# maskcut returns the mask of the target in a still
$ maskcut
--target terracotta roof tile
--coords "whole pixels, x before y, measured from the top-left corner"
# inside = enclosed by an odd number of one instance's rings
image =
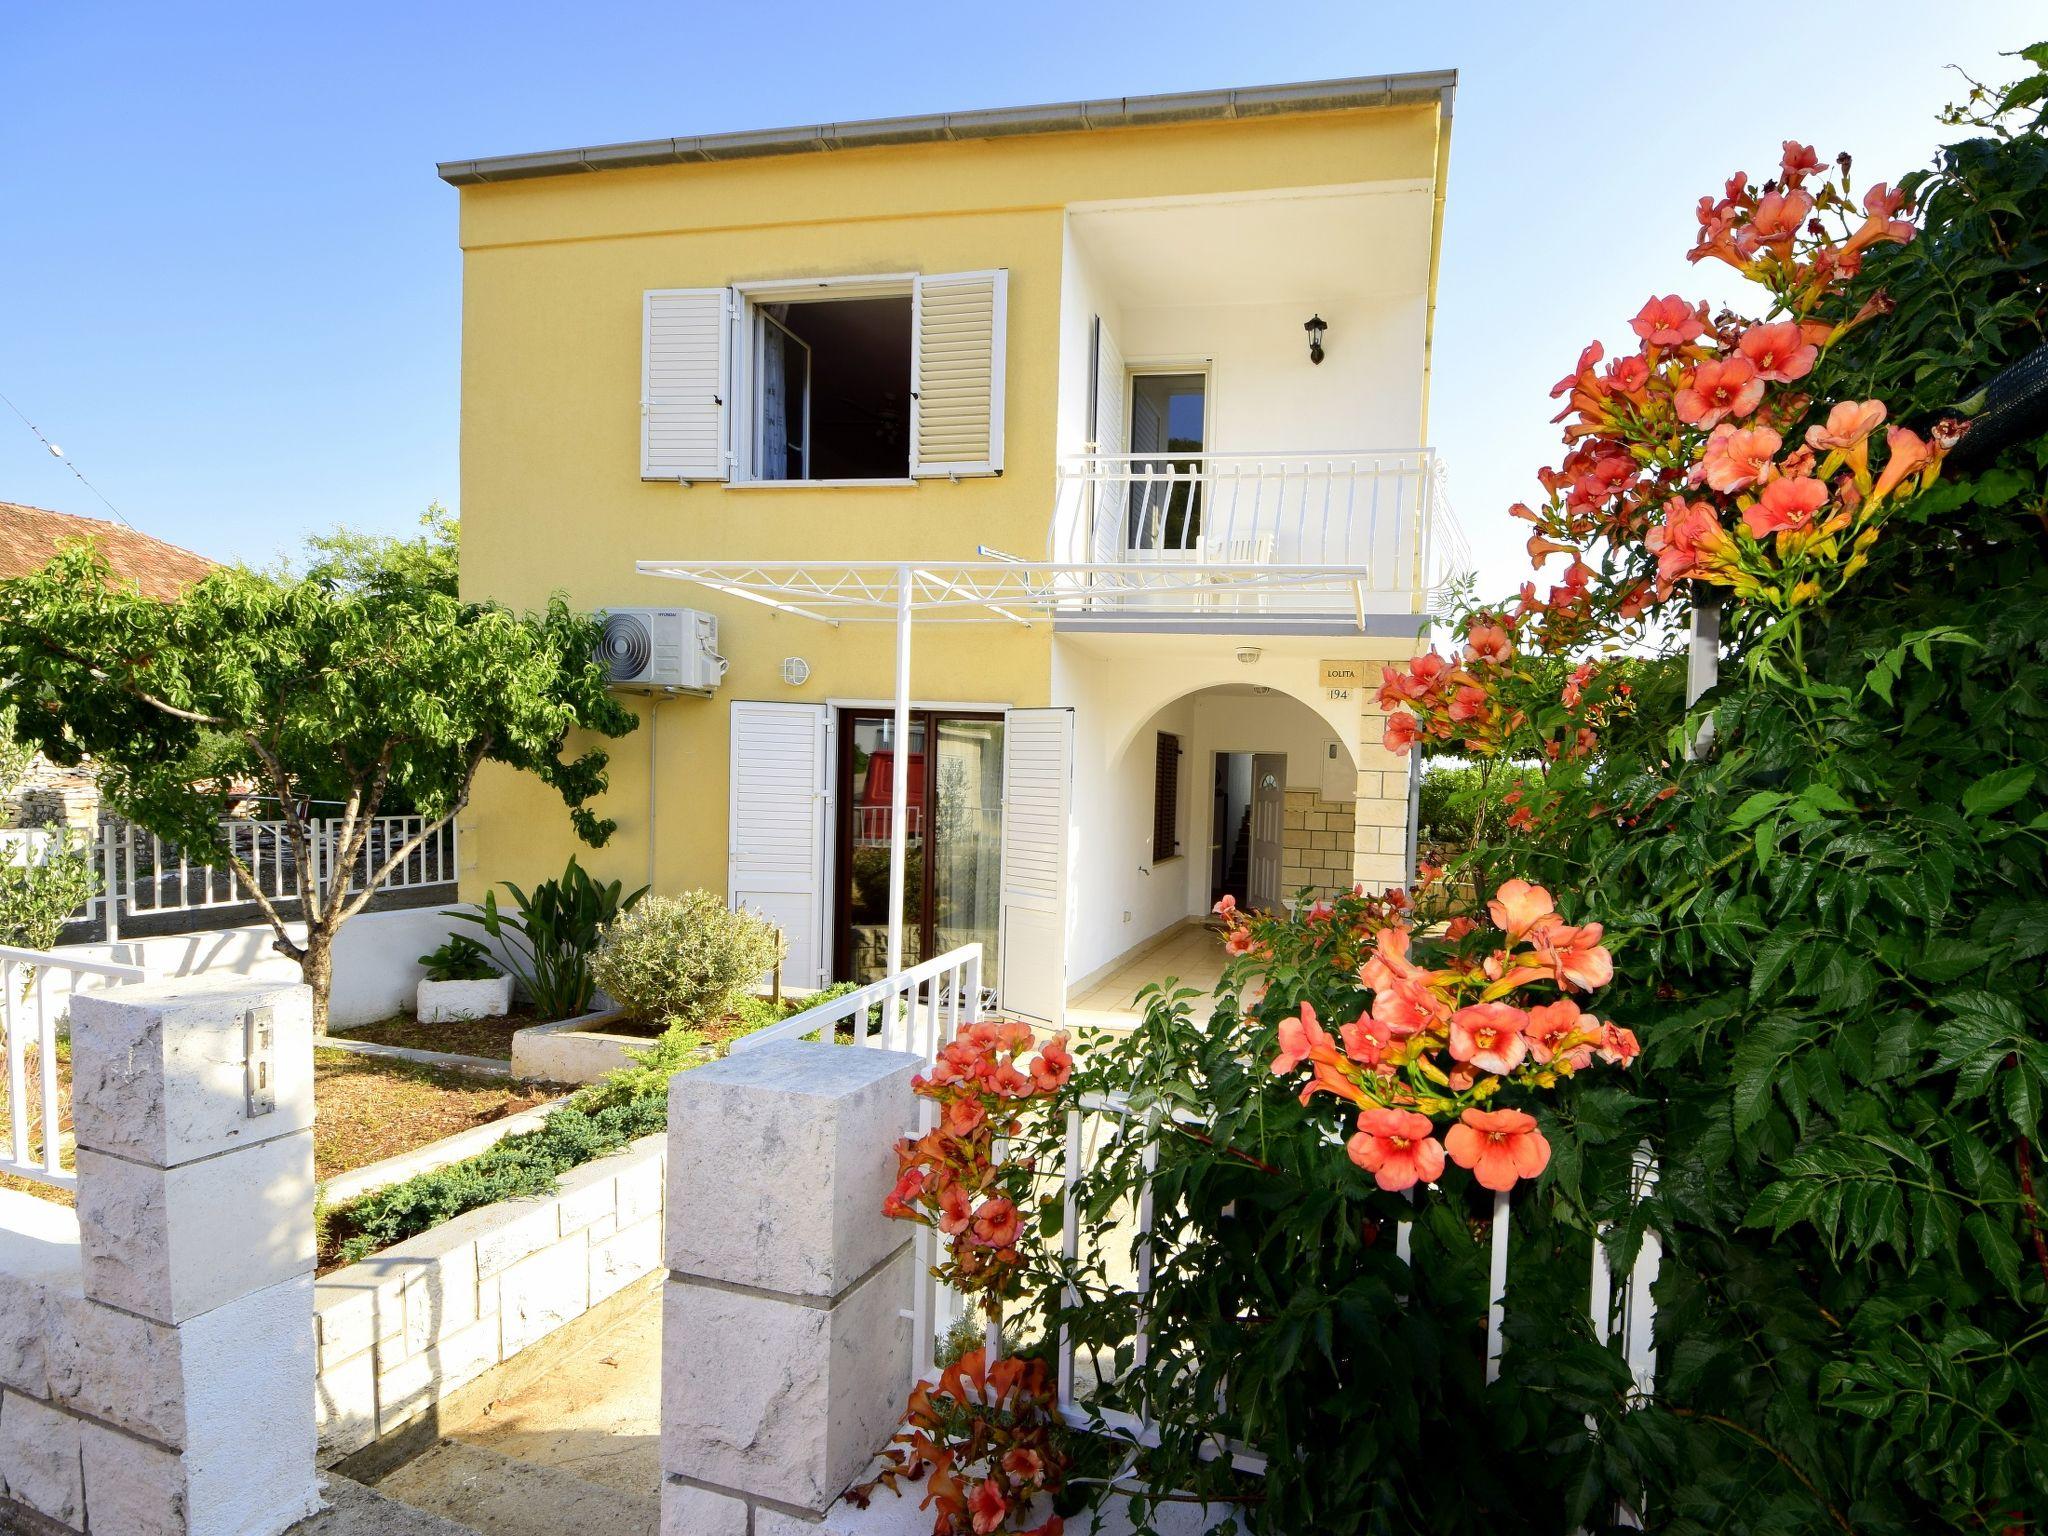
[[[96,544],[118,581],[133,585],[146,596],[172,599],[216,568],[214,561],[115,523],[0,501],[0,580],[39,570],[65,543],[86,540]]]

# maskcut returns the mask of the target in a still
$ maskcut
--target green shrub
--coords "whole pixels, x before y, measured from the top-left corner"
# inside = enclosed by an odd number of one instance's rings
[[[651,1022],[698,1024],[719,1017],[731,1008],[745,989],[777,963],[784,949],[779,933],[763,919],[749,912],[729,910],[719,898],[706,891],[690,891],[678,897],[650,897],[607,928],[589,962],[594,979],[628,1016]]]
[[[1433,847],[1460,849],[1479,843],[1498,843],[1507,837],[1506,819],[1511,809],[1504,797],[1541,777],[1536,771],[1509,764],[1488,762],[1461,766],[1426,766],[1419,788],[1418,832],[1422,842]]]
[[[90,849],[68,844],[51,850],[39,863],[32,858],[20,866],[0,861],[0,945],[47,951],[56,943],[68,918],[94,896],[99,882]]]

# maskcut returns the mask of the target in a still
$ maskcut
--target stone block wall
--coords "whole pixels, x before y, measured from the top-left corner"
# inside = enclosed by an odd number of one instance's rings
[[[112,1533],[128,1536],[275,1536],[317,1508],[312,1429],[304,1408],[312,1387],[312,1033],[309,989],[185,980],[77,995],[71,1006],[77,1178],[75,1211],[11,1191],[0,1193],[0,1529]]]
[[[667,1137],[657,1133],[563,1175],[554,1195],[508,1201],[473,1211],[320,1279],[314,1288],[315,1408],[321,1459],[330,1462],[400,1429],[479,1377],[661,1266]]]
[[[1371,893],[1412,883],[1413,873],[1407,856],[1411,759],[1388,753],[1383,744],[1386,718],[1370,691],[1365,691],[1355,758],[1359,766],[1352,876]]]
[[[1312,888],[1319,898],[1350,887],[1354,881],[1356,814],[1352,803],[1325,800],[1316,790],[1291,788],[1285,791],[1282,840],[1283,853],[1282,890],[1289,897],[1304,887]]]
[[[908,1227],[881,1215],[881,1201],[896,1177],[895,1139],[916,1123],[910,1081],[923,1059],[907,1053],[802,1042],[777,1042],[686,1073],[671,1081],[669,1126],[671,1185],[665,1258],[662,1409],[662,1536],[758,1536],[811,1531],[899,1426],[911,1381],[911,1323],[916,1272]]]

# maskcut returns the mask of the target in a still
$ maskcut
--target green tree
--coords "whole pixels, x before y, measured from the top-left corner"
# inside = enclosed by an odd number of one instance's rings
[[[58,763],[94,759],[110,798],[140,825],[234,870],[313,990],[316,1028],[325,1030],[335,936],[407,857],[466,806],[478,768],[490,761],[535,774],[560,794],[582,839],[599,846],[614,828],[586,806],[606,785],[604,750],[569,750],[572,731],[619,737],[637,720],[606,692],[604,670],[591,659],[598,628],[557,596],[537,615],[458,597],[453,524],[433,513],[421,538],[380,540],[342,533],[314,541],[304,574],[222,568],[169,604],[114,587],[100,558],[86,547],[68,548],[39,572],[0,583],[0,707],[15,707],[23,735]],[[247,774],[278,800],[291,855],[295,902],[270,901],[219,829],[230,781]],[[394,802],[425,818],[421,831],[369,863],[371,821]],[[343,806],[330,856],[316,857],[308,807],[315,800]],[[342,873],[369,864],[357,890]]]

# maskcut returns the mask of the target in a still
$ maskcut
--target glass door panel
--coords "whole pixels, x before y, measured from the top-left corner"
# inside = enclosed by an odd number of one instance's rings
[[[847,788],[848,856],[842,866],[848,947],[845,975],[864,984],[886,976],[893,783],[897,765],[891,717],[855,716],[851,722]],[[903,962],[907,967],[923,958],[922,939],[927,846],[926,716],[912,716],[906,797],[906,925]]]
[[[1140,374],[1131,377],[1130,450],[1135,457],[1127,521],[1127,547],[1136,551],[1183,551],[1196,548],[1201,536],[1201,459],[1182,457],[1206,452],[1206,376],[1202,374]]]
[[[1001,856],[1001,809],[1004,725],[1000,719],[940,718],[936,722],[936,743],[932,861],[931,954],[941,954],[965,944],[979,942],[983,947],[983,977],[995,976]]]

